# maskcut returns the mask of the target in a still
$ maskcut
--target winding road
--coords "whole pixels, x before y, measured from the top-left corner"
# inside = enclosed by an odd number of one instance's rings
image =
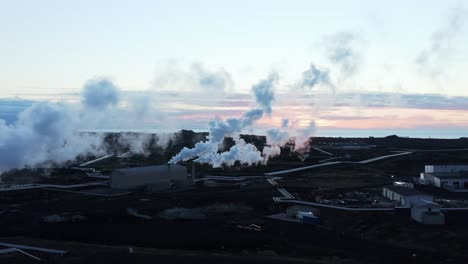
[[[286,170],[277,171],[273,172],[265,173],[266,176],[273,176],[290,173],[300,171],[307,170],[313,168],[328,166],[339,164],[365,164],[373,162],[384,159],[400,156],[412,154],[414,152],[399,152],[401,153],[387,155],[374,158],[361,161],[351,162],[353,161],[338,161],[319,164],[302,167]]]

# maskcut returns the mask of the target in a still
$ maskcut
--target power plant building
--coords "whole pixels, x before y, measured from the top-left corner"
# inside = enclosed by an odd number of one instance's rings
[[[397,201],[401,207],[411,208],[412,203],[422,199],[428,201],[433,201],[433,196],[422,193],[414,189],[402,186],[394,185],[390,185],[383,188],[383,196],[393,201]]]
[[[165,165],[148,166],[131,168],[117,169],[112,172],[110,179],[110,187],[114,189],[129,189],[141,187],[147,187],[154,191],[163,190],[167,190],[181,187],[191,185],[191,175],[188,174],[185,166],[174,164],[163,164]]]
[[[423,224],[432,225],[440,225],[444,224],[445,220],[445,216],[441,211],[440,205],[431,201],[423,200],[413,201],[411,208],[411,218],[416,221]]]
[[[421,173],[420,178],[420,182],[426,184],[432,185],[436,187],[448,189],[449,190],[468,189],[468,165],[426,165],[425,168],[425,172]]]

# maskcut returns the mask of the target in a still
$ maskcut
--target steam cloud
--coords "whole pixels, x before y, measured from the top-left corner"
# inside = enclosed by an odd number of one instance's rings
[[[231,88],[233,86],[233,82],[231,77],[229,73],[222,69],[216,72],[209,72],[203,68],[200,64],[195,64],[193,67],[194,72],[197,74],[198,82],[201,86],[208,89],[219,90],[223,90]]]
[[[233,82],[230,74],[223,69],[211,70],[206,69],[202,64],[198,63],[193,64],[187,69],[183,69],[174,63],[169,63],[154,79],[153,86],[159,90],[164,90],[177,92],[188,91],[192,92],[211,93],[211,96],[216,95],[212,92],[221,93],[232,88],[233,86]]]
[[[137,102],[129,102],[129,108],[118,108],[122,94],[119,89],[112,81],[102,78],[94,78],[84,84],[80,104],[44,102],[35,103],[19,114],[16,122],[8,124],[0,118],[0,172],[13,168],[43,166],[49,164],[58,164],[75,159],[78,155],[105,155],[107,150],[100,134],[80,133],[77,129],[98,124],[104,121],[113,122],[109,117],[115,114],[137,121],[142,114],[147,112],[150,100],[142,100],[141,96],[134,97]],[[209,135],[205,142],[198,142],[193,149],[185,148],[171,159],[170,164],[195,158],[195,162],[208,163],[214,167],[229,166],[239,162],[243,165],[253,165],[267,162],[269,158],[280,154],[280,147],[290,140],[291,135],[296,135],[296,143],[302,145],[314,131],[314,122],[306,129],[298,130],[292,127],[288,119],[284,119],[280,128],[267,130],[267,145],[261,152],[253,145],[241,139],[240,134],[253,128],[258,120],[265,116],[271,117],[275,95],[274,90],[279,78],[277,73],[272,73],[265,79],[252,86],[251,90],[258,106],[247,111],[237,118],[216,119],[209,122]],[[166,88],[189,84],[193,88],[225,90],[233,84],[229,74],[223,70],[212,72],[195,63],[189,71],[176,71],[161,82]],[[118,139],[118,144],[125,146],[133,153],[147,154],[148,145],[157,141],[158,146],[166,147],[170,136],[154,137],[142,134],[122,134]],[[309,69],[304,71],[296,87],[310,89],[319,86],[334,87],[328,71],[311,64]],[[221,145],[225,137],[232,137],[236,144],[227,151],[219,153]],[[141,108],[133,107],[142,101],[147,103]]]
[[[360,47],[363,41],[361,37],[357,34],[349,32],[339,32],[333,35],[325,37],[326,54],[328,59],[335,65],[339,67],[342,74],[346,77],[350,76],[356,73],[362,61],[363,56]]]
[[[194,162],[207,163],[214,167],[229,166],[234,165],[237,161],[244,165],[252,165],[267,162],[271,155],[275,155],[279,154],[278,149],[271,150],[267,149],[263,154],[253,145],[239,138],[239,134],[246,129],[252,127],[256,121],[262,118],[265,112],[270,114],[272,110],[272,103],[274,99],[274,95],[273,88],[278,78],[277,74],[272,74],[266,79],[261,81],[252,88],[257,104],[263,108],[255,108],[246,112],[239,118],[229,118],[225,121],[221,120],[214,120],[209,123],[209,132],[208,141],[197,143],[193,149],[185,148],[170,160],[169,163],[175,163],[188,160],[197,157]],[[226,152],[218,153],[220,145],[225,137],[230,137],[234,138],[236,144]]]
[[[273,146],[282,146],[288,142],[289,142],[293,137],[296,151],[303,151],[307,149],[310,137],[315,133],[315,122],[312,120],[309,121],[309,125],[305,128],[292,125],[289,119],[283,118],[281,128],[274,128],[266,130],[267,142]],[[336,91],[334,83],[333,83],[328,69],[320,68],[314,64],[312,62],[308,69],[302,73],[300,80],[291,89],[292,96],[298,96],[298,90],[312,91],[316,88],[321,87],[325,87],[331,90],[334,95]]]
[[[77,105],[63,103],[43,102],[35,103],[19,114],[16,122],[9,124],[0,118],[0,172],[14,168],[32,167],[53,165],[57,165],[67,161],[74,160],[77,156],[89,154],[102,155],[106,154],[103,144],[103,136],[98,134],[80,133],[78,129],[89,123],[97,122],[109,116],[108,109],[118,104],[120,91],[112,82],[106,79],[93,79],[85,83],[81,96],[81,104]],[[134,153],[143,153],[145,150],[144,146],[149,142],[150,138],[140,135],[132,137],[123,135],[119,140],[121,145],[126,146]],[[163,136],[158,144],[166,144]]]
[[[429,47],[421,51],[419,55],[416,57],[415,62],[423,72],[428,73],[432,77],[436,77],[440,75],[445,67],[444,68],[446,58],[449,57],[454,41],[460,32],[466,19],[468,12],[463,9],[459,8],[454,10],[449,20],[449,23],[443,28],[433,33],[431,39]]]
[[[208,163],[215,167],[221,167],[222,165],[233,166],[238,160],[242,165],[246,165],[250,166],[264,162],[264,158],[254,145],[245,143],[245,141],[241,139],[238,139],[235,145],[228,151],[220,153],[210,152],[203,155],[196,160],[197,162],[202,163]]]
[[[301,81],[300,81],[298,86],[305,89],[310,89],[316,87],[314,86],[322,85],[326,86],[332,89],[332,91],[335,91],[335,87],[331,81],[329,73],[329,71],[325,69],[319,69],[316,65],[312,64],[311,63],[309,69],[303,72]]]
[[[119,92],[117,87],[110,81],[106,79],[92,79],[85,84],[84,89],[82,95],[82,101],[85,106],[99,110],[105,109],[110,106],[116,105],[119,100]]]
[[[274,90],[273,92],[274,83],[277,82],[278,78],[278,74],[275,73],[270,75],[268,79],[264,80],[257,84],[253,86],[252,90],[253,90],[255,97],[255,98],[257,102],[267,114],[271,114],[272,110],[272,103],[274,100]]]
[[[219,143],[225,138],[223,137],[235,136],[241,132],[246,128],[251,127],[255,121],[260,119],[263,115],[263,109],[253,109],[246,112],[239,118],[229,118],[225,121],[219,120],[214,120],[209,123],[210,130],[209,138],[211,142],[215,142]]]
[[[0,172],[12,168],[20,168],[26,166],[34,166],[47,161],[52,161],[58,163],[74,159],[78,155],[84,153],[93,153],[98,154],[103,152],[100,148],[101,140],[100,136],[93,136],[89,134],[80,134],[72,128],[76,120],[75,110],[66,105],[53,103],[41,102],[33,105],[20,114],[16,123],[11,125],[6,125],[3,120],[0,120]]]
[[[284,119],[280,129],[271,129],[267,130],[267,142],[271,145],[265,147],[261,153],[254,145],[247,143],[240,138],[240,133],[246,129],[252,127],[256,121],[262,118],[265,113],[271,116],[272,110],[272,104],[275,100],[274,91],[274,87],[278,80],[278,74],[274,73],[267,78],[254,85],[252,89],[256,102],[261,108],[255,108],[248,111],[238,118],[229,118],[225,120],[214,120],[209,123],[209,135],[207,141],[197,143],[194,148],[185,148],[172,158],[168,163],[176,163],[182,161],[186,161],[195,158],[195,162],[211,164],[214,167],[231,166],[238,162],[243,165],[251,165],[265,163],[271,158],[280,154],[280,147],[290,140],[292,129],[288,127],[289,123],[289,119]],[[323,70],[312,64],[309,69],[302,73],[302,77],[297,86],[304,89],[309,89],[321,85],[329,87],[334,91],[334,86],[330,78],[328,70]],[[315,122],[311,121],[309,126],[296,132],[296,149],[302,149],[308,142],[308,140],[315,130]],[[230,137],[234,139],[236,144],[227,151],[219,153],[219,147],[225,137]]]

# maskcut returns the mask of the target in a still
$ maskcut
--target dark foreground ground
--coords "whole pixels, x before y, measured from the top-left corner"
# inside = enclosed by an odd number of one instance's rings
[[[48,255],[42,257],[52,263],[161,263],[320,263],[461,263],[468,255],[465,246],[468,242],[467,216],[461,213],[448,218],[448,226],[440,227],[421,226],[410,221],[407,213],[354,213],[332,210],[321,210],[322,225],[312,226],[269,219],[264,217],[272,213],[284,211],[284,206],[272,205],[271,196],[276,194],[272,188],[258,186],[247,190],[224,190],[194,191],[153,195],[134,194],[113,198],[102,198],[53,192],[47,193],[48,199],[20,203],[3,212],[1,220],[0,241],[66,250],[68,254],[59,257]],[[182,219],[170,220],[159,217],[158,212],[172,207],[197,208],[215,203],[242,205],[251,209],[240,212],[227,212],[209,215],[206,219]],[[65,212],[79,212],[86,219],[56,223],[45,223],[42,217]],[[146,220],[129,215],[125,210],[130,207],[137,208],[146,215],[151,215],[154,219]],[[4,263],[36,263],[19,256],[6,259]],[[254,223],[262,227],[262,231],[244,230],[236,226]],[[128,252],[131,246],[133,253]]]

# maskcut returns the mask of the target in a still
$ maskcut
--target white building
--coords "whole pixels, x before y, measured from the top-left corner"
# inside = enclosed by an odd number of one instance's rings
[[[116,189],[129,189],[147,186],[152,190],[163,190],[185,186],[191,184],[191,179],[188,174],[185,166],[174,164],[167,164],[163,165],[149,166],[130,168],[118,169],[113,171],[110,178],[110,187]]]
[[[425,172],[421,173],[420,177],[420,181],[424,183],[429,184],[441,188],[454,189],[452,190],[461,189],[468,189],[468,165],[426,165],[425,168]]]
[[[397,201],[401,207],[407,207],[407,208],[411,207],[411,203],[421,199],[429,201],[433,201],[433,196],[422,193],[414,189],[401,186],[391,185],[383,187],[383,196],[393,201]]]
[[[457,172],[468,171],[468,165],[426,165],[425,168],[425,172],[428,173],[452,173]]]
[[[435,203],[431,201],[421,200],[423,199],[412,202],[411,207],[411,217],[416,221],[423,224],[434,225],[439,225],[444,224],[445,218],[443,212],[441,214],[440,205]]]

